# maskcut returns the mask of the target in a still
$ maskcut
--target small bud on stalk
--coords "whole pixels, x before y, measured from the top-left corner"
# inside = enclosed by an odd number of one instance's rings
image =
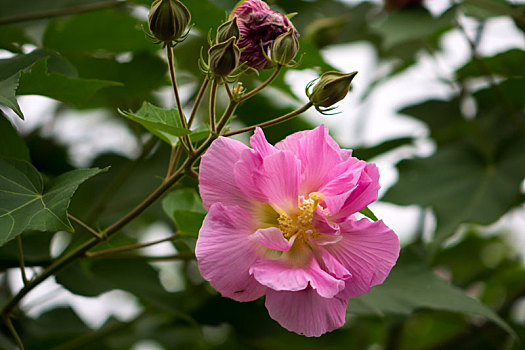
[[[191,15],[187,8],[178,0],[155,0],[152,4],[148,18],[149,22],[149,27],[153,36],[161,42],[168,44],[172,42],[178,42],[184,39],[184,34],[191,19]]]
[[[316,84],[314,80],[308,84],[306,90],[307,95],[312,103],[319,112],[324,113],[331,110],[335,107],[329,108],[343,99],[347,94],[350,88],[351,83],[357,72],[346,74],[334,71],[330,71],[322,74]],[[310,87],[315,84],[310,93]]]
[[[219,43],[224,42],[231,38],[231,37],[235,37],[237,42],[240,36],[240,31],[239,27],[237,23],[237,18],[235,15],[232,19],[224,23],[218,27],[217,31],[216,42]]]
[[[226,77],[238,67],[240,59],[241,52],[235,43],[236,39],[235,37],[230,37],[227,41],[219,43],[211,47],[208,52],[208,64],[210,72],[217,77]]]
[[[286,32],[277,37],[272,45],[271,50],[271,61],[277,64],[285,66],[293,60],[297,54],[299,50],[299,42],[297,38],[296,32],[292,27]]]

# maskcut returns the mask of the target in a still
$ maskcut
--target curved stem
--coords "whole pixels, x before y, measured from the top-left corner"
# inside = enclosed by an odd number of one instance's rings
[[[230,100],[230,102],[227,108],[223,114],[218,124],[217,129],[217,134],[221,134],[220,133],[232,115],[239,103],[233,100]]]
[[[244,101],[253,96],[262,90],[266,87],[273,82],[278,75],[282,68],[282,66],[278,65],[272,75],[264,82],[259,86],[253,90],[243,96],[240,100],[241,102]]]
[[[0,20],[0,25],[11,24],[15,23],[56,17],[92,11],[107,8],[119,6],[126,4],[124,1],[107,1],[107,2],[88,4],[65,8],[47,11],[43,11],[35,13],[24,14],[17,16],[1,19]]]
[[[314,105],[310,102],[309,102],[302,107],[287,114],[269,121],[261,123],[251,126],[225,133],[222,136],[226,137],[235,135],[246,132],[251,131],[258,127],[264,127],[274,125],[286,121],[295,117],[303,113]]]
[[[96,238],[99,240],[103,240],[104,238],[101,234],[95,231],[95,230],[79,219],[74,216],[70,214],[67,214],[68,218],[70,219],[82,227]]]
[[[179,144],[175,145],[172,145],[170,156],[170,159],[167,173],[166,178],[169,178],[174,171],[179,160],[182,152],[182,144],[179,140]]]
[[[176,78],[174,65],[173,60],[173,48],[167,44],[166,48],[169,67],[170,75],[176,102],[181,124],[183,128],[188,129],[188,125],[184,113],[178,89]],[[194,152],[194,150],[190,139],[188,135],[186,135],[181,138],[181,144],[184,140],[184,144],[187,148],[190,154]]]
[[[216,120],[215,111],[217,88],[218,84],[216,80],[215,79],[212,83],[211,91],[210,96],[210,103],[209,110],[210,122],[210,126],[212,133],[216,132]]]
[[[232,92],[227,81],[224,82],[225,88],[229,97],[230,101],[234,99],[233,93]]]
[[[6,317],[5,322],[7,326],[14,338],[20,350],[24,350],[24,346],[22,341],[13,325],[11,319]]]
[[[188,123],[188,128],[191,128],[203,98],[210,80],[206,76],[197,95],[192,110]]]
[[[100,251],[92,252],[86,252],[86,256],[91,257],[89,258],[95,257],[99,257],[112,254],[133,250],[139,249],[147,247],[175,239],[178,235],[177,233],[167,237],[149,242],[144,243],[118,247]]]
[[[28,281],[25,270],[25,266],[23,250],[22,242],[21,237],[19,234],[17,237],[17,242],[19,253],[19,260],[22,278],[24,285],[27,285]]]

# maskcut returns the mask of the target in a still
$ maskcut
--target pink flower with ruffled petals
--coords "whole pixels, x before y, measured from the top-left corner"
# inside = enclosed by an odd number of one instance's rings
[[[258,0],[246,0],[232,12],[232,16],[237,16],[241,36],[238,45],[243,50],[241,54],[241,62],[246,62],[247,65],[259,71],[265,68],[268,62],[264,54],[268,52],[269,47],[278,36],[286,32],[293,27],[292,23],[285,15],[272,10],[264,1]]]
[[[203,223],[196,246],[196,255],[201,273],[221,295],[240,301],[250,301],[266,295],[265,304],[271,317],[288,330],[308,336],[317,336],[343,326],[349,298],[355,298],[370,291],[371,287],[382,283],[399,257],[399,243],[396,234],[381,221],[373,222],[365,218],[358,219],[353,215],[377,199],[379,174],[375,165],[352,157],[350,150],[340,149],[324,126],[312,130],[295,133],[273,146],[267,142],[261,129],[256,129],[250,141],[252,149],[238,141],[221,137],[216,140],[202,158],[199,179],[201,196],[208,213]]]

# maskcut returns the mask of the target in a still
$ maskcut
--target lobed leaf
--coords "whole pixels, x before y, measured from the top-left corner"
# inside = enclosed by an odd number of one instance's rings
[[[24,230],[54,231],[61,230],[74,231],[67,217],[67,210],[71,198],[79,185],[91,177],[101,172],[101,169],[79,169],[64,174],[54,179],[49,186],[45,187],[41,177],[37,170],[30,164],[24,161],[12,159],[0,158],[0,246],[21,234]]]

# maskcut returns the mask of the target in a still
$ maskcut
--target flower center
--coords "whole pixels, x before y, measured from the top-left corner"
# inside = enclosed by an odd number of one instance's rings
[[[286,239],[290,239],[297,234],[297,239],[306,239],[315,237],[319,235],[319,231],[313,226],[312,221],[314,213],[324,196],[318,192],[311,192],[308,199],[305,199],[302,195],[298,199],[298,213],[291,216],[284,212],[281,212],[278,220],[280,229]]]

